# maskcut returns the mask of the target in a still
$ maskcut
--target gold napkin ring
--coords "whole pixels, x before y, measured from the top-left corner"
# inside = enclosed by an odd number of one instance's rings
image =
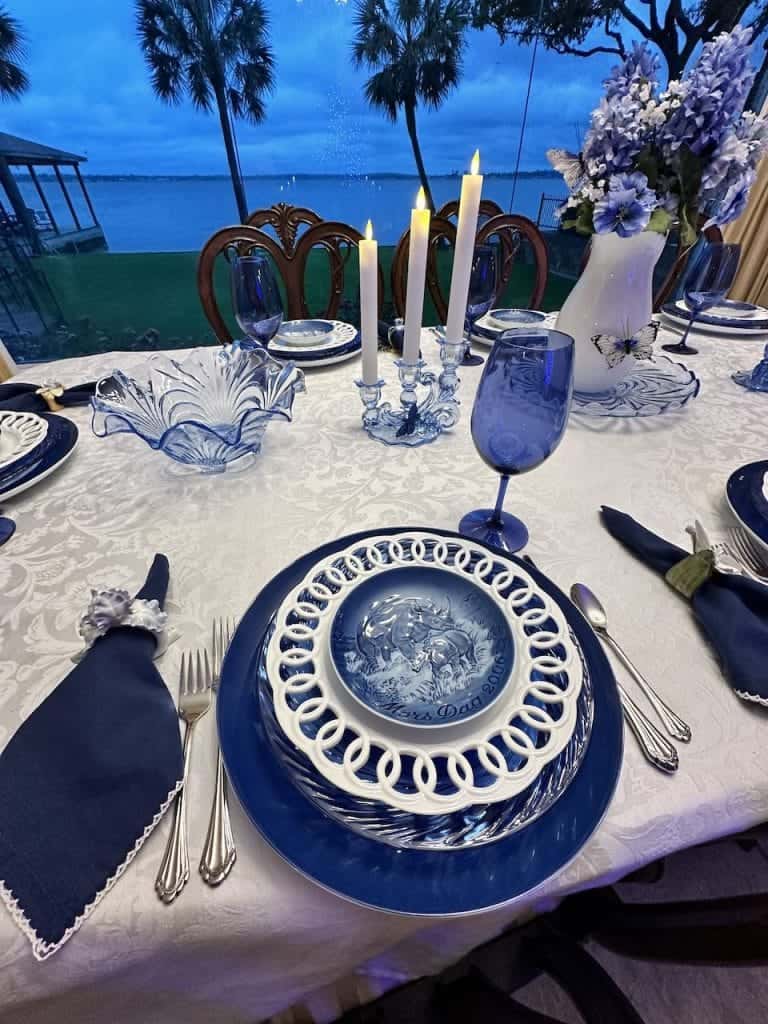
[[[35,394],[43,398],[47,405],[50,412],[56,412],[63,411],[63,407],[55,400],[63,395],[64,389],[62,385],[57,383],[45,384],[36,390]]]

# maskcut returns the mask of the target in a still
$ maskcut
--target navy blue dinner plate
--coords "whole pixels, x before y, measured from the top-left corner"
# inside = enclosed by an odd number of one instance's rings
[[[78,429],[74,423],[64,417],[51,414],[42,414],[49,424],[45,438],[33,449],[21,459],[0,470],[0,498],[7,498],[31,485],[49,474],[70,454],[78,440]]]
[[[742,467],[731,475],[726,486],[727,499],[732,510],[741,523],[764,545],[768,545],[768,502],[763,494],[763,482],[768,469],[768,460],[762,460]]]
[[[582,765],[570,786],[551,809],[526,828],[495,843],[470,849],[434,851],[399,849],[353,832],[326,815],[297,789],[274,754],[264,730],[256,688],[256,671],[265,630],[283,599],[319,561],[366,537],[402,532],[405,527],[364,531],[332,541],[301,557],[276,575],[262,590],[241,620],[224,661],[217,705],[219,739],[229,778],[250,820],[274,850],[303,875],[344,898],[377,909],[412,915],[438,916],[476,913],[499,906],[531,892],[572,860],[597,829],[611,801],[620,772],[623,745],[622,714],[612,671],[595,635],[572,604],[547,578],[527,564],[523,567],[561,607],[582,648],[593,680],[595,708],[592,734]],[[454,538],[458,533],[424,527],[431,532]]]

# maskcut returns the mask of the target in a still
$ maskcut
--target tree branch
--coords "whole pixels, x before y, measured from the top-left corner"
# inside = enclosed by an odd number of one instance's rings
[[[561,43],[553,43],[550,48],[556,52],[562,54],[567,54],[582,57],[588,57],[598,53],[614,54],[621,57],[625,57],[626,51],[623,52],[617,48],[604,46],[596,46],[586,50],[581,49],[574,47],[567,43],[559,42]]]
[[[609,11],[605,16],[604,27],[604,31],[606,35],[612,38],[616,41],[618,49],[618,53],[622,58],[626,58],[626,48],[620,30],[611,28],[611,16]]]
[[[616,8],[629,23],[646,39],[650,41],[656,41],[653,34],[649,28],[631,9],[623,0],[616,0]]]
[[[666,21],[668,25],[671,21],[670,29],[674,29],[675,22],[683,32],[687,40],[694,38],[700,38],[701,32],[699,27],[694,25],[688,17],[682,5],[681,0],[670,0]]]

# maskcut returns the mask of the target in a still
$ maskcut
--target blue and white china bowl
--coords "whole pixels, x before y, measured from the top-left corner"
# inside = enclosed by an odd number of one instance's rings
[[[741,467],[730,476],[726,486],[726,495],[728,503],[733,513],[755,542],[768,554],[768,476],[768,460],[762,460]]]
[[[446,540],[428,532],[414,531],[370,539],[314,566],[281,604],[267,654],[267,671],[279,728],[330,784],[360,799],[378,800],[412,814],[440,814],[514,797],[533,783],[544,767],[564,750],[574,731],[583,676],[582,662],[561,611],[516,563],[491,558],[485,548],[466,538]],[[442,586],[453,597],[479,591],[473,602],[495,626],[487,602],[500,612],[513,639],[513,649],[504,641],[502,666],[514,655],[512,674],[500,697],[471,717],[450,721],[439,730],[424,722],[392,720],[370,710],[339,677],[331,652],[330,634],[338,611],[360,586],[367,586],[357,608],[370,607],[370,581],[385,576],[380,593],[392,593],[385,579],[389,572],[411,573],[416,583],[424,568],[436,573],[453,575],[457,582]],[[462,673],[471,664],[463,632],[476,644],[476,658],[488,660],[478,629],[463,618],[451,646],[436,643],[440,631],[430,625],[425,633],[418,610],[407,607],[377,621],[362,645],[375,664],[416,654],[407,639],[408,633],[421,635],[427,657],[440,663],[440,683],[447,686],[455,668]],[[426,712],[442,721],[440,709],[449,703],[438,697]],[[442,627],[445,601],[433,612]],[[353,605],[352,621],[364,622]],[[433,678],[425,664],[424,679]],[[336,653],[344,661],[345,649]]]
[[[353,358],[360,352],[361,342],[359,333],[353,325],[342,322],[315,319],[290,321],[284,322],[279,332],[268,344],[268,351],[279,360],[290,359],[305,367],[316,367],[329,365]]]
[[[334,334],[335,328],[333,321],[317,319],[284,321],[274,338],[274,342],[281,346],[298,347],[300,350],[326,344]]]
[[[101,437],[119,433],[134,433],[155,450],[161,451],[176,461],[209,473],[222,472],[234,461],[259,452],[268,423],[273,417],[291,421],[295,395],[305,390],[303,372],[292,363],[281,364],[260,346],[244,349],[234,345],[195,349],[180,362],[162,355],[153,356],[134,378],[119,370],[98,382],[92,403],[94,433]]]
[[[768,309],[749,303],[726,299],[717,306],[696,315],[694,328],[699,330],[744,337],[768,333]],[[662,305],[662,312],[666,318],[679,326],[685,326],[693,315],[684,300],[680,299]]]
[[[23,456],[0,470],[0,500],[6,500],[32,487],[60,468],[72,454],[77,444],[79,433],[75,424],[69,419],[53,414],[43,414],[41,418],[47,423],[47,430],[43,440]]]
[[[696,374],[685,366],[659,354],[647,360],[635,361],[629,373],[612,388],[605,392],[585,393],[574,391],[571,413],[593,417],[620,417],[624,418],[653,416],[680,410],[699,394],[701,384]]]
[[[506,330],[521,326],[540,325],[545,321],[547,314],[538,310],[514,308],[503,309],[499,308],[492,310],[477,322],[482,325],[484,321],[490,326],[502,330]]]
[[[43,417],[29,412],[0,410],[0,469],[10,466],[31,453],[44,439],[48,430],[48,423]]]
[[[371,536],[401,533],[403,528],[365,532],[332,541],[298,559],[267,582],[241,620],[225,658],[216,708],[220,743],[230,782],[251,822],[275,852],[303,876],[340,897],[362,905],[394,913],[431,916],[466,915],[492,909],[515,899],[530,899],[546,881],[572,861],[599,826],[614,794],[622,761],[623,719],[613,674],[598,640],[581,615],[555,586],[532,567],[530,572],[538,587],[560,606],[584,656],[594,697],[594,722],[581,763],[555,804],[526,826],[496,842],[470,848],[474,818],[468,814],[463,835],[457,835],[451,848],[425,849],[397,848],[354,829],[353,822],[336,819],[299,789],[270,744],[254,671],[271,620],[282,601],[313,566],[356,543],[363,546]],[[449,541],[458,535],[444,531],[433,531]]]
[[[332,622],[329,635],[331,656],[339,678],[363,705],[384,718],[421,727],[439,727],[473,718],[499,698],[510,677],[514,659],[514,639],[503,612],[497,603],[469,580],[437,568],[412,566],[392,569],[366,579],[342,600]]]

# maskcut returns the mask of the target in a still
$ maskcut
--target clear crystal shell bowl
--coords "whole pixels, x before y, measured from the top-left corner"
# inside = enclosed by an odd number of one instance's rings
[[[294,395],[305,390],[304,375],[292,362],[279,362],[261,347],[246,349],[231,345],[196,349],[179,361],[164,355],[154,356],[132,376],[118,370],[98,382],[92,402],[92,428],[98,437],[125,432],[136,434],[153,449],[161,451],[176,461],[210,473],[221,472],[238,459],[259,452],[268,423],[275,417],[291,421]]]

